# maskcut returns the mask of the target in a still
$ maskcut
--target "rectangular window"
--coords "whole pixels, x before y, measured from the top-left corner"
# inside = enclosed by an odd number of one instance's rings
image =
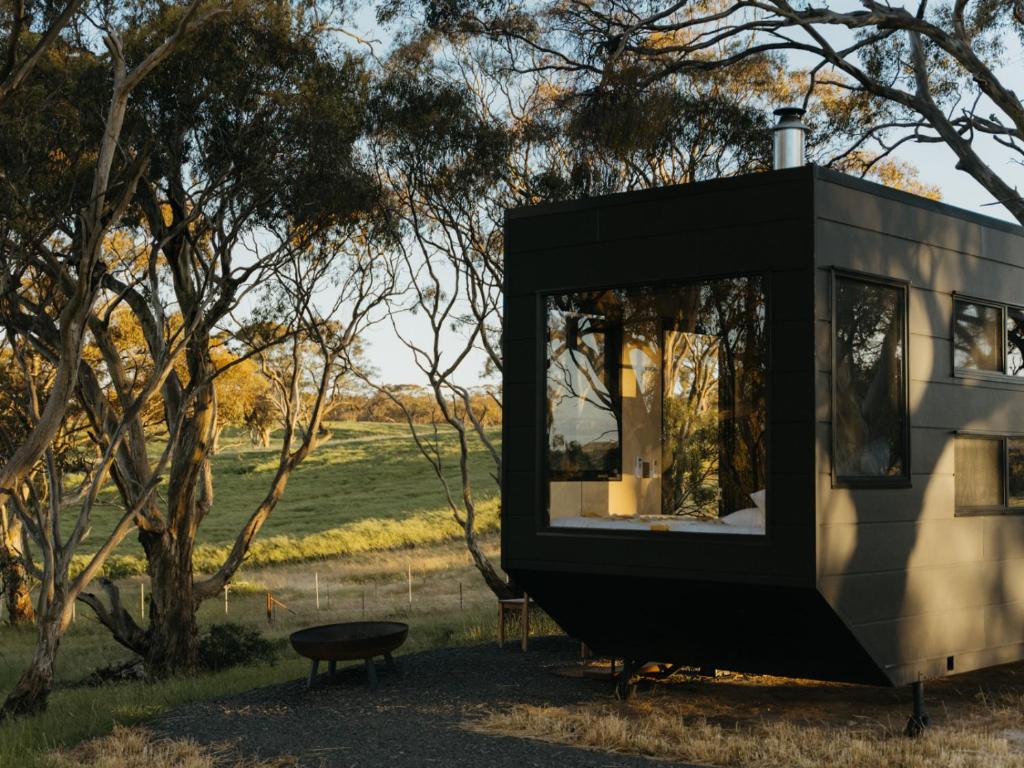
[[[546,391],[548,516],[551,527],[690,533],[764,534],[767,475],[767,319],[765,281],[760,275],[689,283],[561,294],[546,297]]]
[[[836,274],[833,295],[833,458],[836,481],[842,484],[905,484],[909,479],[909,427],[907,401],[907,357],[906,353],[907,285]]]
[[[957,435],[955,443],[955,499],[957,509],[961,511],[1012,509],[1024,509],[1024,438],[1012,437],[968,435]]]
[[[1008,469],[1008,507],[1024,507],[1024,438],[1010,438],[1007,443],[1008,457],[1007,465]]]
[[[954,362],[956,369],[1003,372],[1002,328],[1003,324],[1001,308],[995,306],[959,300],[954,301]]]
[[[999,507],[1004,504],[1003,453],[1003,439],[968,436],[957,436],[955,446],[955,499],[957,508]]]
[[[979,371],[1024,378],[1024,309],[1003,304],[956,298],[954,302],[953,341],[954,369],[963,372]]]

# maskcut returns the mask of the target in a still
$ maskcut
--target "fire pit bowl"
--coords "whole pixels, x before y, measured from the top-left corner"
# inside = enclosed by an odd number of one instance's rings
[[[329,674],[333,677],[337,661],[364,659],[369,684],[371,688],[377,688],[377,678],[373,658],[382,655],[390,669],[394,667],[392,652],[403,644],[408,634],[408,625],[400,622],[346,622],[303,629],[291,634],[290,643],[297,653],[312,660],[312,664],[307,687],[314,686],[320,660],[329,663]]]

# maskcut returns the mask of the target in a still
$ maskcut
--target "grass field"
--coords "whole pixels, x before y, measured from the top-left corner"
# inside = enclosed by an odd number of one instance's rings
[[[115,724],[139,724],[175,705],[302,677],[309,667],[287,647],[287,635],[299,627],[335,621],[370,619],[396,619],[410,623],[410,636],[400,652],[407,653],[430,648],[487,641],[495,637],[495,602],[458,540],[408,550],[367,553],[311,563],[248,569],[245,580],[230,595],[226,614],[222,600],[207,601],[200,610],[201,627],[226,621],[257,627],[280,648],[280,660],[273,666],[260,665],[162,682],[109,684],[100,689],[79,685],[92,669],[128,659],[130,654],[112,641],[107,633],[83,608],[63,641],[56,669],[56,688],[46,714],[0,725],[0,768],[35,768],[47,765],[47,751],[109,732]],[[35,632],[0,626],[0,693],[10,689],[32,653]],[[138,611],[139,578],[120,580],[126,603]],[[277,609],[273,625],[266,622],[265,597],[267,590],[288,607]],[[543,634],[558,630],[548,621],[540,617],[533,624],[534,633]],[[484,539],[487,553],[497,559],[497,536]],[[408,575],[411,566],[413,602],[409,603]],[[320,588],[320,609],[316,607],[316,581]]]
[[[415,447],[406,425],[346,422],[330,425],[334,436],[293,472],[281,502],[265,524],[250,557],[250,565],[277,564],[440,541],[458,534],[433,469]],[[243,432],[227,429],[221,439],[221,451],[214,458],[214,508],[200,528],[196,566],[203,571],[219,563],[238,531],[268,490],[277,462],[277,443],[267,449],[253,448]],[[489,474],[494,468],[482,446],[471,455],[472,486],[483,509],[478,528],[483,532],[497,530],[497,486]],[[108,574],[115,576],[143,573],[144,564],[138,542],[130,535],[111,559]],[[82,548],[83,556],[99,545],[121,510],[109,502],[99,506],[94,515],[93,536]],[[451,481],[458,489],[458,447],[453,437],[442,432],[442,456]]]
[[[130,657],[83,608],[62,643],[56,671],[56,689],[44,716],[0,725],[0,768],[19,768],[45,764],[46,751],[110,731],[115,723],[140,723],[174,704],[300,677],[306,666],[286,646],[286,636],[297,627],[330,621],[403,617],[412,627],[404,652],[491,638],[494,632],[493,599],[471,564],[431,466],[420,455],[403,424],[332,423],[333,438],[295,470],[280,505],[268,521],[230,592],[226,615],[223,600],[207,601],[200,610],[201,627],[225,621],[257,626],[282,649],[282,660],[274,666],[254,666],[151,684],[131,683],[104,686],[102,692],[80,684],[91,671]],[[276,466],[276,448],[253,449],[244,434],[229,431],[222,436],[220,453],[215,457],[215,506],[201,528],[196,560],[200,567],[217,563],[241,526],[265,493]],[[482,449],[472,456],[473,483],[483,508],[479,526],[487,549],[497,559],[497,487],[489,475],[493,466]],[[17,630],[0,625],[0,695],[10,689],[33,653],[34,630]],[[136,539],[128,537],[112,562],[126,604],[140,614],[139,598],[144,562]],[[94,516],[92,538],[83,549],[98,545],[119,511],[113,504],[100,507]],[[457,445],[447,436],[441,443],[452,481],[457,483]],[[267,591],[288,608],[278,608],[274,623],[268,626],[265,609]],[[408,574],[412,570],[413,602],[409,604]],[[316,582],[320,587],[320,609],[316,609]]]

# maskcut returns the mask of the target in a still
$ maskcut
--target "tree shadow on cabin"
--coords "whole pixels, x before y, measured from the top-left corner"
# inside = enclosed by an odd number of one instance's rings
[[[816,313],[817,334],[828,333],[828,371],[819,359],[819,377],[837,375],[829,419],[828,430],[818,429],[818,455],[838,463],[818,461],[818,583],[829,602],[894,685],[903,685],[1020,659],[1024,645],[1024,519],[995,514],[961,515],[956,514],[955,449],[957,431],[988,432],[995,435],[1024,432],[1024,409],[1018,404],[1024,393],[1015,383],[954,376],[952,328],[955,293],[978,295],[997,301],[1010,301],[1012,265],[996,265],[981,258],[983,241],[1014,236],[984,229],[982,225],[932,212],[912,210],[913,222],[931,243],[915,242],[885,235],[888,226],[880,220],[872,233],[856,232],[847,260],[857,264],[859,245],[874,251],[857,266],[867,272],[908,281],[907,413],[910,428],[909,487],[837,489],[833,480],[844,458],[840,450],[834,457],[832,427],[850,429],[839,417],[856,391],[843,368],[842,338],[836,343],[831,311],[824,326],[820,305]],[[863,394],[877,398],[879,387],[869,385]],[[827,294],[830,309],[837,297]]]

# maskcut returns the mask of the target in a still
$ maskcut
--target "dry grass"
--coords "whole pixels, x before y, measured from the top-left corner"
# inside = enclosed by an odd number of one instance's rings
[[[923,737],[912,741],[902,734],[909,706],[905,692],[757,676],[723,675],[713,680],[675,680],[652,685],[639,697],[625,704],[606,699],[569,707],[543,707],[511,704],[489,712],[467,724],[471,729],[607,751],[639,754],[662,759],[733,768],[818,768],[825,765],[858,768],[1024,768],[1024,680],[1024,665],[936,682],[929,687],[928,704],[933,725]]]
[[[282,768],[297,765],[295,758],[277,758],[267,761],[244,760],[236,756],[230,746],[204,747],[191,740],[157,739],[147,729],[115,726],[113,732],[106,736],[84,742],[73,749],[53,751],[45,758],[43,764],[48,768],[154,768]]]

